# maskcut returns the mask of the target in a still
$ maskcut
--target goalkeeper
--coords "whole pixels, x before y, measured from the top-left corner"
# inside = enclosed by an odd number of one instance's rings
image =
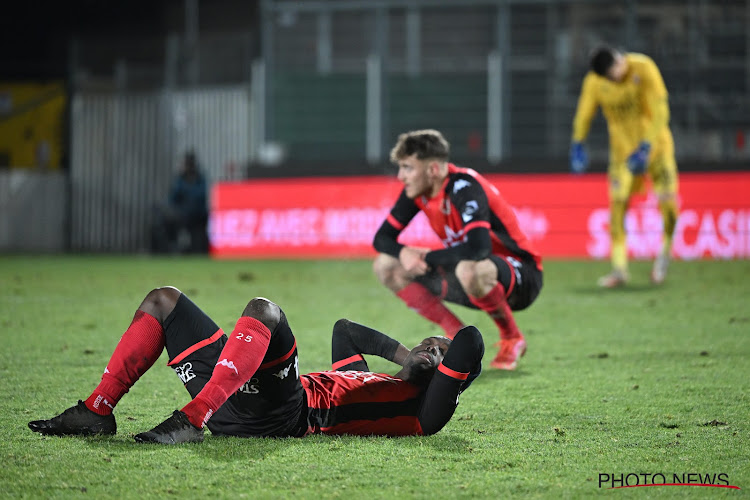
[[[652,267],[651,282],[658,284],[665,281],[673,236],[678,216],[676,197],[678,186],[678,175],[674,152],[674,144],[669,125],[668,93],[659,70],[653,60],[646,55],[634,53],[624,53],[609,47],[600,47],[593,52],[590,61],[590,70],[584,78],[574,120],[570,158],[571,169],[575,174],[585,171],[588,161],[584,142],[589,132],[592,119],[600,106],[607,122],[609,137],[609,159],[608,170],[612,272],[599,279],[599,286],[611,288],[625,284],[629,279],[625,224],[625,215],[631,196],[644,190],[646,176],[650,176],[663,222],[662,245]]]

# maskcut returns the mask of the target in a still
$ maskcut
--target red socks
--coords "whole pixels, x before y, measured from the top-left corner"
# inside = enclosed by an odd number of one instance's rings
[[[106,415],[111,414],[114,407],[128,390],[157,360],[164,348],[165,340],[162,327],[157,319],[141,310],[137,310],[131,324],[122,336],[111,357],[99,384],[85,403],[88,409],[100,415]]]
[[[438,297],[434,295],[426,288],[422,285],[416,282],[411,282],[404,288],[395,294],[404,301],[408,307],[414,310],[419,314],[429,320],[439,325],[445,332],[446,336],[452,339],[455,335],[464,325],[442,302]]]
[[[500,336],[502,340],[511,339],[523,337],[513,317],[511,309],[507,302],[503,285],[499,282],[488,294],[480,298],[469,296],[471,302],[484,311],[488,313],[499,328],[500,332]]]
[[[255,318],[247,317],[240,317],[221,353],[210,379],[196,397],[182,409],[192,424],[201,429],[220,406],[246,382],[250,379],[260,366],[270,343],[271,332],[264,324]]]

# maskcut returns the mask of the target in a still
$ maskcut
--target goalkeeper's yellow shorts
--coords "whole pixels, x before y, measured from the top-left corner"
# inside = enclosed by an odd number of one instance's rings
[[[632,195],[645,193],[646,188],[646,177],[650,177],[653,191],[659,198],[670,195],[675,195],[678,191],[678,172],[673,148],[664,148],[667,150],[655,151],[651,156],[646,175],[633,175],[628,168],[626,162],[611,163],[608,169],[609,201],[627,201]]]

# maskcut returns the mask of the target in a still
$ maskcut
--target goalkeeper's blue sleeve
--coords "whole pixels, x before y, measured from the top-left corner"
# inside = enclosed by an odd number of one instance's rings
[[[635,175],[639,175],[645,172],[647,165],[651,147],[650,143],[646,141],[642,141],[634,152],[627,158],[627,164],[630,171]]]
[[[572,142],[569,155],[571,172],[578,174],[582,173],[588,168],[588,156],[584,144],[581,142]]]

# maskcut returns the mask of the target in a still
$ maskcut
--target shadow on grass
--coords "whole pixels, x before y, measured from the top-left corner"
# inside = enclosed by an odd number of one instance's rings
[[[492,383],[495,381],[504,379],[509,380],[518,379],[529,376],[531,374],[526,371],[522,367],[512,371],[495,369],[488,366],[484,366],[481,374],[472,384],[483,385],[487,383]],[[471,387],[467,390],[470,391]]]
[[[624,286],[611,289],[606,289],[595,285],[574,287],[568,288],[572,293],[576,293],[582,295],[621,294],[633,293],[634,292],[640,293],[647,292],[657,292],[663,290],[663,285],[655,285],[648,283],[631,283]]]
[[[207,431],[204,442],[175,445],[166,445],[139,443],[135,442],[132,434],[119,434],[115,436],[89,437],[64,436],[58,439],[79,439],[90,449],[103,452],[110,458],[125,455],[135,455],[147,461],[151,456],[188,453],[215,462],[233,462],[238,461],[251,462],[289,453],[292,450],[308,449],[314,452],[355,452],[365,445],[381,445],[385,448],[397,447],[407,449],[431,449],[436,452],[444,453],[467,449],[470,443],[466,440],[455,435],[441,432],[433,436],[384,437],[380,436],[334,436],[318,435],[301,438],[282,438],[213,436]]]
[[[170,454],[174,452],[195,454],[215,461],[258,460],[277,453],[290,447],[299,438],[244,438],[224,436],[214,436],[207,430],[204,442],[200,443],[186,443],[175,445],[167,445],[151,443],[138,443],[133,439],[134,433],[120,433],[115,436],[105,436],[85,437],[65,436],[61,439],[78,439],[84,442],[90,449],[105,451],[108,456],[113,457],[120,455],[136,455],[145,459],[153,455]]]

